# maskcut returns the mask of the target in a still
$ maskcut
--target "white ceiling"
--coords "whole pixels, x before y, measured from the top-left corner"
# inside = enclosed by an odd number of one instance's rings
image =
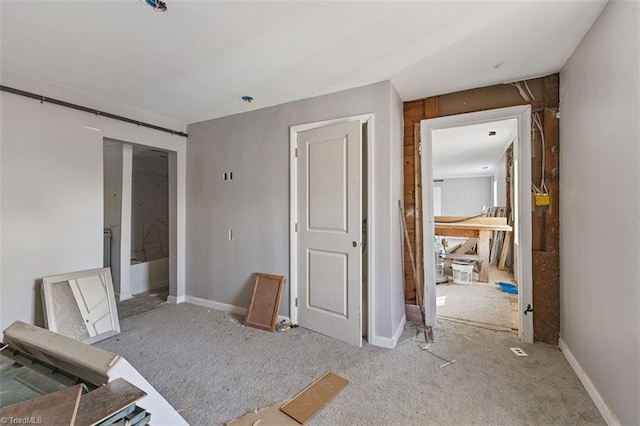
[[[1,69],[101,97],[189,123],[309,97],[390,79],[405,101],[433,95],[558,72],[604,6],[606,0],[532,1],[442,1],[386,2],[358,1],[234,2],[167,0],[168,13],[156,12],[137,0],[27,1],[1,0]],[[241,102],[242,95],[251,95],[256,100],[250,104]]]
[[[445,129],[434,130],[432,136],[433,178],[437,179],[491,176],[508,147],[517,135],[517,119],[512,119],[504,120]],[[490,130],[497,133],[493,136],[489,135]]]

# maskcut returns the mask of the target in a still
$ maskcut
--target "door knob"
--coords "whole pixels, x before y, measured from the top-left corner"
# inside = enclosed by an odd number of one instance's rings
[[[354,242],[353,240],[352,245],[354,248],[358,246],[357,242],[355,240]]]

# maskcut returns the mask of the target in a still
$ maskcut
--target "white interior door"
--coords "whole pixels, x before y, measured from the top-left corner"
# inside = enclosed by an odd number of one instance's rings
[[[361,248],[362,228],[362,147],[361,122],[356,120],[303,131],[297,134],[297,264],[298,325],[358,346],[362,345],[361,305],[362,295],[362,252]]]
[[[105,283],[97,275],[89,277],[69,280],[69,284],[75,298],[82,317],[85,323],[88,332],[91,337],[110,331],[113,327],[110,314],[110,307],[108,293]]]

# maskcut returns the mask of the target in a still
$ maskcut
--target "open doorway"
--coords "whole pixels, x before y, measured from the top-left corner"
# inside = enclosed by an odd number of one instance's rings
[[[103,160],[104,172],[104,224],[105,246],[104,267],[111,267],[120,318],[124,318],[154,309],[166,302],[169,295],[170,275],[171,232],[170,207],[176,198],[171,196],[169,153],[164,150],[105,139]]]
[[[504,231],[503,237],[511,233],[512,242],[507,242],[506,247],[512,246],[511,263],[518,292],[517,303],[517,328],[520,339],[526,342],[533,342],[533,313],[527,307],[532,303],[531,234],[531,200],[529,196],[531,183],[531,132],[531,107],[527,105],[457,115],[425,120],[421,121],[421,150],[424,249],[425,293],[426,322],[429,327],[436,324],[438,312],[437,277],[436,266],[440,263],[435,259],[437,228],[439,234],[445,227],[449,237],[463,237],[468,246],[470,238],[477,238],[475,252],[457,253],[462,259],[474,264],[470,271],[468,266],[452,267],[452,273],[458,271],[458,280],[466,283],[474,281],[469,276],[475,277],[472,271],[478,269],[478,280],[493,286],[495,281],[501,281],[499,276],[492,282],[490,263],[495,231]],[[432,160],[434,139],[441,131],[463,127],[488,124],[495,126],[497,122],[515,120],[515,134],[511,143],[511,154],[507,154],[508,146],[501,148],[501,155],[494,160],[495,168],[504,154],[511,155],[510,184],[504,191],[510,190],[512,225],[502,225],[494,222],[502,219],[494,218],[496,201],[500,203],[497,183],[494,196],[493,179],[500,179],[499,174],[485,177],[484,193],[490,210],[483,209],[479,212],[463,211],[462,222],[455,218],[448,223],[446,217],[439,223],[435,223],[434,204],[434,171],[435,164]],[[472,151],[467,155],[446,152],[441,157],[452,161],[456,157],[468,157],[470,161],[479,159],[477,167],[489,171],[492,166],[482,155],[481,151]],[[466,194],[462,202],[467,203],[480,192],[477,188],[469,191],[459,189],[452,192]],[[494,250],[494,258],[502,255],[502,250]],[[488,133],[496,130],[483,128]],[[440,199],[441,208],[445,201]],[[445,191],[441,185],[440,194]]]
[[[432,134],[433,190],[433,210],[435,225],[435,245],[437,314],[438,318],[501,331],[518,331],[517,284],[512,271],[513,244],[511,236],[514,223],[512,204],[512,193],[513,144],[517,139],[517,119],[507,119],[434,130]]]

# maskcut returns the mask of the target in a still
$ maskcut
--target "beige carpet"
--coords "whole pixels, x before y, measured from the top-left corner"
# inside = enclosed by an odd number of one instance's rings
[[[194,305],[179,304],[123,319],[121,323],[122,333],[95,345],[124,356],[193,425],[216,425],[293,396],[326,372],[331,371],[349,380],[349,385],[309,421],[311,425],[604,425],[602,417],[557,347],[544,344],[522,344],[513,333],[500,332],[443,321],[435,329],[435,341],[428,350],[421,350],[422,341],[415,340],[415,329],[406,330],[397,349],[390,350],[366,345],[358,348],[302,328],[272,333],[242,326],[235,316]],[[508,348],[518,346],[530,356],[517,358]],[[445,368],[443,359],[456,361]]]

